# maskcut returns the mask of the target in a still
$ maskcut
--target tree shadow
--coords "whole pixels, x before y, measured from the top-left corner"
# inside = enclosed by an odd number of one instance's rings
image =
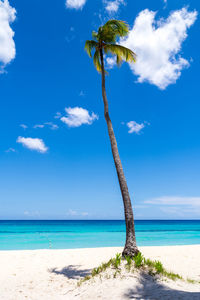
[[[200,300],[200,284],[199,287],[199,292],[193,292],[177,290],[169,287],[156,280],[156,279],[151,276],[144,273],[141,273],[138,285],[133,288],[129,289],[124,295],[127,299],[132,299],[159,300],[165,300],[169,299],[176,300]],[[178,282],[177,280],[177,284],[178,286]],[[192,288],[192,283],[191,286]]]
[[[79,269],[80,265],[70,265],[61,269],[55,268],[49,269],[49,272],[59,275],[63,275],[69,279],[79,279],[91,274],[91,269]]]

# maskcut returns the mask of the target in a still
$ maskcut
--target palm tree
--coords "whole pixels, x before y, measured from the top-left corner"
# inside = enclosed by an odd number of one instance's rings
[[[136,56],[134,52],[127,48],[120,45],[116,44],[116,39],[119,37],[126,37],[129,31],[128,25],[124,21],[114,20],[110,20],[103,25],[99,27],[98,32],[92,32],[93,40],[87,40],[85,44],[85,49],[90,57],[92,57],[92,51],[95,50],[93,57],[93,61],[97,71],[101,73],[102,77],[102,94],[104,106],[104,114],[107,125],[111,146],[114,161],[117,173],[122,196],[123,200],[125,217],[126,225],[126,241],[122,256],[130,256],[132,257],[139,252],[136,243],[134,221],[133,212],[130,197],[126,180],[123,170],[122,165],[119,154],[116,140],[108,109],[108,104],[105,86],[105,76],[106,72],[104,66],[104,54],[110,54],[116,56],[116,61],[118,66],[120,66],[123,60],[130,62],[135,62]]]

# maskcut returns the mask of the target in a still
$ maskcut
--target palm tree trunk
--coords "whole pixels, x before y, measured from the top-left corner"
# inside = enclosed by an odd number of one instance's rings
[[[130,197],[126,180],[123,170],[122,165],[119,154],[116,140],[115,136],[110,117],[109,118],[108,103],[106,94],[105,83],[105,73],[103,55],[103,51],[104,50],[100,49],[100,53],[102,72],[102,94],[104,105],[104,114],[107,125],[110,140],[113,157],[117,173],[119,183],[123,200],[126,226],[126,241],[124,249],[122,255],[125,256],[130,256],[132,257],[138,253],[139,251],[136,244],[135,232],[133,212]]]

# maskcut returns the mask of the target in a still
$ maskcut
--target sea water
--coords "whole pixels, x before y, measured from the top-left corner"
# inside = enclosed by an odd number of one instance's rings
[[[104,247],[123,246],[125,242],[125,222],[121,220],[91,221],[74,221],[64,220],[62,221],[0,221],[0,250],[44,249],[64,249],[98,247]],[[139,246],[180,245],[200,244],[200,220],[184,221],[172,220],[135,220],[136,238]]]

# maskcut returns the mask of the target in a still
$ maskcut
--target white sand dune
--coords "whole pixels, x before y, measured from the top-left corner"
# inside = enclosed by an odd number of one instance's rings
[[[114,257],[117,252],[121,252],[122,248],[90,248],[92,249],[48,250],[14,251],[0,251],[0,300],[21,300],[25,299],[32,300],[47,300],[51,299],[56,300],[64,299],[68,300],[79,299],[83,300],[110,299],[116,300],[131,299],[146,299],[144,300],[165,299],[196,299],[200,300],[200,284],[191,284],[187,282],[166,280],[155,280],[151,276],[140,273],[131,273],[122,279],[120,275],[116,278],[95,278],[95,280],[88,281],[77,288],[77,281],[82,277],[89,274],[92,268],[97,267],[100,263],[108,261],[112,257]],[[166,269],[181,274],[184,278],[188,277],[200,281],[200,245],[193,245],[189,246],[151,247],[141,247],[140,249],[144,256],[162,261]]]

